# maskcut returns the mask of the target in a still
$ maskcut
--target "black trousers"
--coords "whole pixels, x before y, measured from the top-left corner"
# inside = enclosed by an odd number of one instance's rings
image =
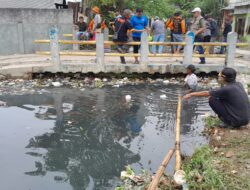
[[[134,45],[133,48],[133,53],[135,54],[139,53],[140,45]],[[138,42],[142,41],[141,40],[141,38],[139,37],[133,37],[133,41]]]
[[[219,99],[212,97],[210,97],[209,102],[209,104],[212,109],[224,123],[233,127],[239,127],[248,124],[248,121],[237,121],[233,118],[230,115],[226,109],[223,103]]]
[[[210,42],[211,40],[211,36],[204,36],[204,42]]]

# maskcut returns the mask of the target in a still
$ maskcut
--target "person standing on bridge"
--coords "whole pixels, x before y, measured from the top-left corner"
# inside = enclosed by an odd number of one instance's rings
[[[151,28],[151,31],[153,35],[153,42],[164,42],[165,40],[165,32],[166,34],[164,23],[157,15],[154,19],[154,21]],[[162,54],[163,50],[163,45],[159,45],[158,49],[158,53],[161,54]],[[155,54],[156,54],[157,50],[156,52],[156,45],[153,45],[152,48],[152,53]]]
[[[181,12],[176,12],[174,15],[174,16],[168,24],[167,27],[171,28],[172,36],[172,41],[175,42],[183,42],[183,34],[185,34],[186,30],[185,21],[181,16]],[[174,45],[173,48],[175,54],[179,54],[180,50],[182,46],[178,45]]]
[[[138,42],[142,41],[141,40],[141,36],[143,32],[148,30],[148,19],[147,17],[143,15],[143,9],[141,8],[137,8],[136,11],[136,15],[134,15],[131,19],[131,25],[133,28],[134,29],[132,34],[133,40],[133,41]],[[134,54],[138,54],[139,52],[140,45],[134,45]],[[139,61],[137,55],[135,58],[135,64],[139,64]]]
[[[122,16],[116,19],[114,25],[114,29],[115,33],[113,37],[113,41],[116,42],[120,42],[124,43],[128,42],[129,39],[128,34],[132,28],[131,23],[130,25],[130,20],[132,13],[132,11],[128,9],[125,9]],[[121,44],[122,45],[118,45],[117,50],[120,53],[126,53],[128,50],[128,46]],[[123,64],[126,64],[124,56],[122,56],[120,57],[122,65]]]
[[[101,20],[100,10],[99,8],[95,6],[95,7],[92,8],[92,11],[94,15],[93,23],[93,27],[92,31],[93,30],[92,32],[95,34],[97,31],[98,33],[101,28],[101,26],[102,18]]]
[[[190,29],[195,35],[195,42],[203,42],[203,34],[206,28],[205,24],[205,20],[201,15],[201,10],[198,6],[197,8],[193,9],[192,14],[193,12],[193,18],[190,23],[191,24]],[[199,54],[204,54],[204,50],[202,46],[197,46],[197,51],[198,49]],[[200,58],[200,63],[198,64],[205,64],[205,58],[203,57]]]
[[[231,22],[229,18],[228,18],[224,21],[223,25],[222,30],[223,28],[223,42],[226,43],[227,41],[227,37],[228,33],[232,31],[232,26]],[[224,54],[226,49],[226,48],[225,46],[221,46],[220,53],[220,54]]]
[[[215,90],[208,91],[196,92],[191,93],[184,96],[183,99],[189,99],[192,97],[209,97],[209,104],[212,109],[218,116],[223,122],[223,125],[219,126],[224,128],[229,127],[240,128],[238,127],[246,125],[249,123],[250,113],[250,105],[248,97],[244,89],[242,83],[236,82],[236,78],[237,72],[232,68],[224,68],[219,75],[218,82],[224,86],[222,88]]]

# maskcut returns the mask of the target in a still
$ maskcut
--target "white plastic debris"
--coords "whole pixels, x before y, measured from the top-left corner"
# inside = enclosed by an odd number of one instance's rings
[[[59,87],[63,85],[59,82],[52,82],[52,85],[55,87]]]
[[[182,170],[177,170],[174,175],[174,180],[178,185],[182,185],[186,183],[185,174],[186,173]]]
[[[7,105],[7,103],[2,101],[0,101],[0,107],[6,107]]]
[[[101,81],[101,79],[100,78],[96,78],[93,80],[97,81]]]
[[[169,80],[165,80],[164,79],[163,84],[169,84],[171,82]]]
[[[108,79],[107,78],[103,78],[102,82],[103,81],[104,82],[108,82]]]
[[[123,180],[128,178],[132,175],[129,175],[126,171],[122,171],[121,174],[120,178]]]
[[[132,98],[131,95],[126,95],[125,98],[126,102],[130,102]]]
[[[167,96],[164,94],[159,96],[161,97],[160,98],[165,100],[166,98],[167,100]]]
[[[118,88],[121,86],[118,84],[115,85],[113,85],[113,87]]]

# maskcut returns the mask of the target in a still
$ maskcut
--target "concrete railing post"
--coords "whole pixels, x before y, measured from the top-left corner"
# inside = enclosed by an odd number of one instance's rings
[[[149,61],[149,45],[148,38],[148,34],[146,31],[142,33],[141,38],[140,56],[140,62],[143,64],[147,65]]]
[[[109,41],[109,29],[107,28],[106,27],[103,31],[104,37],[104,41]],[[105,46],[104,44],[104,52],[106,53],[111,52],[111,46],[106,44]]]
[[[102,65],[100,66],[104,66],[104,35],[101,33],[96,33],[96,60],[97,64]]]
[[[53,64],[59,65],[60,63],[59,45],[58,38],[58,29],[56,27],[52,27],[49,31],[50,42],[51,58]]]
[[[73,33],[72,31],[73,36],[73,40],[75,41],[79,40],[77,37],[78,30],[79,32],[78,26],[73,26]],[[73,44],[73,50],[75,51],[79,50],[79,44]]]
[[[187,65],[192,64],[193,49],[194,45],[194,33],[192,32],[187,32],[185,40],[186,45],[184,49],[184,57],[183,64]]]
[[[228,32],[227,39],[228,46],[227,47],[225,65],[229,67],[234,67],[234,62],[236,50],[237,37],[237,33],[235,32],[230,32],[229,34]]]

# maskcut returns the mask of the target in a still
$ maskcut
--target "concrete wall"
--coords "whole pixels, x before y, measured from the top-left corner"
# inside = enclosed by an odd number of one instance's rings
[[[35,51],[39,51],[50,50],[49,45],[47,44],[34,44],[34,39],[49,39],[48,31],[51,26],[57,26],[59,30],[59,38],[63,38],[62,35],[64,33],[72,33],[72,26],[73,10],[69,9],[64,10],[48,9],[0,9],[0,55],[26,53],[35,53]],[[70,46],[64,46],[63,49],[70,49]]]

